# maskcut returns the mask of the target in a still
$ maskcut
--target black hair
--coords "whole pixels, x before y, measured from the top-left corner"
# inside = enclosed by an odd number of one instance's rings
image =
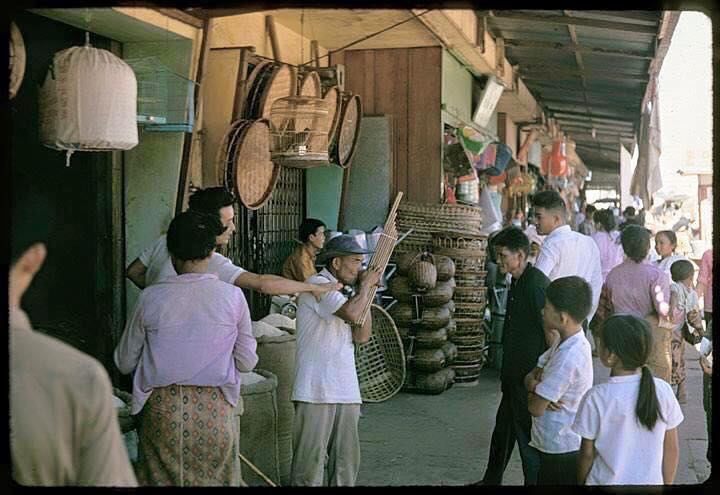
[[[662,415],[657,397],[654,379],[650,370],[646,364],[650,356],[653,346],[653,337],[649,323],[643,319],[633,315],[625,314],[617,314],[606,319],[599,329],[598,336],[607,351],[616,355],[625,369],[630,370],[641,368],[641,374],[640,389],[635,410],[638,421],[649,430],[653,429],[657,421]]]
[[[587,205],[585,209],[586,215],[589,215],[594,213],[597,212],[597,208],[595,206],[591,205]]]
[[[209,257],[216,244],[216,237],[225,230],[217,215],[204,214],[189,210],[177,215],[171,222],[167,234],[167,248],[171,255],[182,261],[201,260]]]
[[[634,217],[636,215],[636,211],[634,207],[630,206],[627,206],[623,212],[623,216],[627,217],[628,216]]]
[[[549,284],[546,289],[546,300],[550,301],[553,307],[560,312],[564,312],[571,316],[576,322],[581,323],[588,315],[592,306],[592,291],[590,286],[586,280],[578,276],[569,276],[556,279]]]
[[[677,245],[677,237],[674,231],[670,230],[664,230],[656,233],[656,237],[661,234],[665,236],[675,248]]]
[[[670,271],[671,277],[674,282],[680,282],[689,278],[693,276],[694,272],[694,268],[691,262],[687,260],[678,260],[671,264]]]
[[[305,218],[302,222],[299,228],[299,237],[300,241],[304,243],[308,241],[310,236],[315,234],[318,228],[327,226],[320,220],[312,218]]]
[[[189,197],[189,209],[198,212],[209,214],[219,215],[219,210],[223,208],[234,204],[234,197],[230,191],[223,187],[212,187],[204,189],[198,189]]]
[[[533,206],[535,209],[540,208],[556,211],[561,214],[561,218],[565,219],[566,208],[565,203],[559,193],[553,190],[546,190],[538,193],[533,196],[532,201]]]
[[[609,209],[603,209],[598,211],[594,214],[593,219],[596,224],[601,226],[603,231],[610,232],[615,228],[616,224],[615,218],[612,210],[608,208]]]
[[[638,225],[631,224],[625,226],[621,233],[621,242],[625,255],[630,259],[638,263],[642,262],[646,258],[650,248],[650,232],[646,229]]]
[[[516,227],[508,227],[496,233],[498,234],[492,239],[493,250],[495,254],[502,246],[513,252],[518,252],[522,251],[526,257],[529,255],[530,242],[526,234],[520,229]]]

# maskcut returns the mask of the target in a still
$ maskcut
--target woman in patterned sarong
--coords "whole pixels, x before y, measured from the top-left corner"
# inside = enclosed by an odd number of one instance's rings
[[[115,352],[115,362],[122,373],[134,373],[132,414],[140,413],[137,477],[141,485],[168,486],[240,486],[241,482],[234,417],[240,396],[240,371],[251,371],[257,362],[256,342],[252,335],[248,308],[241,289],[218,280],[217,276],[206,272],[210,258],[214,252],[216,236],[224,230],[218,218],[185,211],[173,220],[167,233],[167,244],[177,275],[144,290]]]

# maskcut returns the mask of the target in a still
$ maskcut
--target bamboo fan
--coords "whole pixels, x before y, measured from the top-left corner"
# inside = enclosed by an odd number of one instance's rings
[[[395,223],[397,212],[403,193],[399,192],[391,209],[385,224],[384,229],[377,244],[376,249],[369,263],[368,269],[378,268],[382,274],[388,264],[397,240],[397,232]],[[375,297],[377,287],[373,287],[370,297],[359,319],[356,324],[360,326],[364,325]]]

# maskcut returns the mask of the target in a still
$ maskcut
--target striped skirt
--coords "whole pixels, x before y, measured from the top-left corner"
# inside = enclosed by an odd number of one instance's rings
[[[219,387],[208,387],[172,385],[154,389],[142,410],[139,431],[137,478],[140,485],[163,486],[240,486],[241,475],[236,441],[234,408],[226,401]]]

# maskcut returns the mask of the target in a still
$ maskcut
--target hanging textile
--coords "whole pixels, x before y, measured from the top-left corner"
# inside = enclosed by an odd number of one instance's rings
[[[644,106],[641,121],[639,143],[639,154],[636,168],[631,181],[630,191],[632,195],[640,197],[646,210],[652,205],[652,195],[662,187],[662,180],[659,161],[661,150],[661,136],[656,76],[651,79],[651,89],[650,108]]]

